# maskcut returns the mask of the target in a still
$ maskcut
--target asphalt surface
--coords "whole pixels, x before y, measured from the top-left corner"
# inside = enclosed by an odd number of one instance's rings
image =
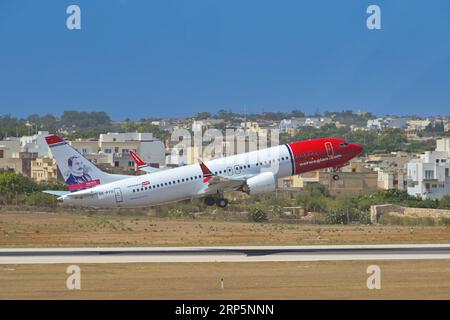
[[[107,248],[22,248],[0,249],[0,264],[28,264],[79,263],[132,263],[193,262],[246,262],[291,261],[334,261],[357,260],[399,260],[450,259],[450,244],[421,244],[419,245],[361,245],[309,246],[250,246],[228,247],[137,247],[129,248],[125,247]]]

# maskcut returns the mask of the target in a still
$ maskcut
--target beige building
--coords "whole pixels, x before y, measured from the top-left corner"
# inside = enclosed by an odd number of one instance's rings
[[[22,159],[19,158],[19,154],[21,149],[20,139],[16,138],[7,138],[7,139],[0,141],[0,170],[12,170],[18,173],[23,173],[22,167],[23,167],[22,163]]]
[[[377,173],[369,171],[367,172],[339,172],[339,180],[335,181],[333,178],[334,172],[316,171],[299,175],[278,179],[278,188],[302,188],[309,184],[315,183],[319,183],[326,186],[331,195],[344,195],[355,196],[369,194],[377,190]]]
[[[11,170],[17,173],[24,174],[23,166],[23,162],[21,158],[4,158],[0,157],[0,170],[2,170],[6,171]]]
[[[78,140],[69,141],[69,145],[70,144],[82,154],[84,155],[91,154],[96,154],[100,151],[99,144],[98,140],[95,140],[91,139],[87,140],[77,139]]]
[[[387,154],[369,155],[365,162],[365,165],[370,168],[378,174],[377,181],[378,188],[383,189],[393,189],[406,190],[407,163],[415,158],[405,153],[394,153],[392,154]]]
[[[55,160],[51,158],[46,157],[42,158],[37,158],[31,161],[31,178],[38,182],[55,182],[57,179],[57,165]]]
[[[27,149],[22,146],[19,138],[7,138],[7,139],[0,141],[0,170],[12,170],[17,173],[30,177],[30,173],[31,161],[37,158],[37,152],[28,152]]]
[[[402,170],[386,169],[381,169],[377,171],[378,175],[377,180],[377,184],[378,188],[387,190],[389,189],[393,189],[406,190],[406,178],[405,174]]]
[[[408,120],[407,121],[407,126],[408,126],[406,131],[410,133],[415,132],[417,132],[425,130],[426,127],[431,124],[431,121],[428,119],[410,119]]]

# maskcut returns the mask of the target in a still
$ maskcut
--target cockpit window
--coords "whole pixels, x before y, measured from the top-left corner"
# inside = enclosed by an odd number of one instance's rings
[[[349,143],[347,142],[343,142],[339,145],[345,147],[349,145]]]

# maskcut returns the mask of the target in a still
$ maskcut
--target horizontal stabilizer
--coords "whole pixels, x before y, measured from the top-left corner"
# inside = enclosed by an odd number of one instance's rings
[[[70,191],[53,190],[43,190],[42,192],[53,195],[58,196],[63,196],[70,193]]]

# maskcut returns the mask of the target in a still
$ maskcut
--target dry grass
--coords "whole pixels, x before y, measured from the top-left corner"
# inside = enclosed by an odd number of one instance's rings
[[[193,299],[450,299],[450,261],[390,261],[300,262],[230,263],[107,264],[81,265],[81,291],[66,290],[66,265],[24,265],[0,266],[0,299]],[[368,290],[366,286],[367,277],[366,270],[369,264],[378,264],[381,269],[381,290]],[[220,289],[220,278],[224,278],[225,289]]]
[[[20,212],[1,212],[0,217],[0,247],[93,246],[171,246],[242,245],[287,245],[332,244],[422,243],[450,243],[450,227],[367,226],[353,225],[348,226],[328,225],[303,225],[264,223],[230,222],[188,218],[181,220],[156,218],[147,216],[129,216],[98,214],[51,213],[39,212],[32,213]]]

